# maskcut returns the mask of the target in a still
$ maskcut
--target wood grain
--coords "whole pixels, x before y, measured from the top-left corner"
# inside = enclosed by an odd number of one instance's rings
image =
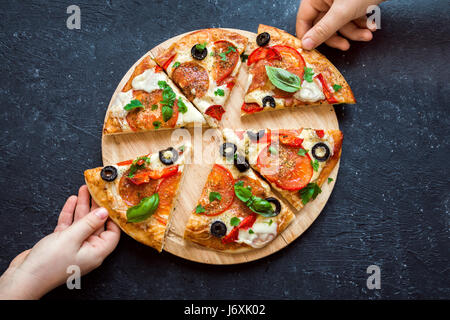
[[[216,252],[183,240],[184,229],[190,215],[197,202],[214,159],[211,155],[219,143],[220,131],[213,129],[191,128],[187,130],[192,134],[192,143],[195,149],[197,158],[192,163],[187,165],[185,175],[166,236],[164,250],[188,260],[210,264],[238,264],[262,258],[271,254],[283,248],[300,236],[313,222],[318,216],[324,207],[331,193],[335,183],[339,165],[335,167],[330,176],[335,181],[330,184],[325,183],[322,188],[322,193],[312,202],[307,205],[300,211],[293,209],[296,214],[296,218],[286,230],[266,247],[245,253],[236,254]],[[332,106],[326,105],[283,110],[257,114],[240,119],[240,108],[242,104],[247,80],[247,69],[244,63],[240,71],[237,82],[225,107],[226,112],[222,119],[221,126],[225,128],[242,129],[250,129],[269,128],[274,129],[307,127],[325,129],[339,129],[337,118]],[[111,136],[102,135],[102,155],[104,165],[110,164],[129,159],[165,148],[176,143],[172,136],[173,130],[163,130],[161,131]],[[155,56],[185,34],[166,40],[151,50],[133,65],[120,82],[111,100],[109,107],[117,94],[122,88],[138,63],[151,52]],[[249,37],[255,37],[254,33],[241,30],[229,29]],[[205,138],[205,133],[211,133],[212,129],[217,138]],[[201,151],[197,148],[203,141]]]

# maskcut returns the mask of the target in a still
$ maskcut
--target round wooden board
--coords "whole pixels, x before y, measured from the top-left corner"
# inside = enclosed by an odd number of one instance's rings
[[[210,264],[235,264],[247,262],[259,259],[269,255],[283,248],[300,236],[313,222],[318,216],[325,205],[333,189],[339,166],[339,162],[329,176],[335,180],[331,184],[325,183],[322,187],[322,193],[313,201],[299,211],[291,207],[296,214],[296,218],[284,232],[264,248],[242,253],[223,253],[208,249],[190,242],[183,239],[185,226],[199,198],[205,182],[213,164],[213,160],[209,155],[211,148],[217,147],[217,141],[203,140],[203,154],[204,164],[187,164],[184,180],[180,187],[180,191],[166,236],[164,250],[188,260]],[[240,108],[243,102],[244,92],[248,75],[246,64],[242,64],[238,77],[237,82],[225,107],[226,112],[223,117],[221,123],[224,128],[243,129],[254,129],[269,128],[274,129],[307,127],[321,129],[339,129],[337,118],[332,106],[328,105],[291,109],[261,113],[240,118]],[[171,140],[172,130],[163,130],[153,132],[107,136],[102,136],[102,155],[104,165],[115,163],[162,149],[174,144]],[[155,56],[187,33],[171,38],[149,51]],[[149,52],[129,69],[119,84],[111,100],[110,104],[131,75],[135,67]],[[193,137],[193,147],[202,140],[202,135],[194,133],[195,129],[189,129]],[[237,32],[250,38],[256,34],[243,30],[228,29]]]

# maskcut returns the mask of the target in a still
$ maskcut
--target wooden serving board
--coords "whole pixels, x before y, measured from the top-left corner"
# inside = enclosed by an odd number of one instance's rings
[[[206,138],[199,133],[208,129],[192,129],[188,130],[193,136],[192,145],[199,143],[203,140],[202,163],[193,163],[186,166],[184,179],[180,187],[180,191],[166,236],[164,250],[183,258],[193,261],[210,264],[237,264],[251,261],[265,257],[283,248],[300,236],[313,222],[318,216],[325,205],[332,191],[335,181],[330,184],[326,183],[322,186],[322,193],[302,210],[298,211],[291,207],[296,214],[296,218],[284,232],[265,247],[250,252],[233,254],[214,251],[192,243],[183,239],[184,229],[191,213],[196,205],[214,160],[211,156],[211,150],[219,147],[217,139]],[[338,122],[333,106],[327,105],[283,110],[251,115],[243,118],[240,117],[240,108],[243,102],[244,92],[248,75],[246,64],[243,63],[235,86],[225,108],[226,112],[223,117],[221,123],[224,128],[241,129],[258,129],[267,128],[274,129],[307,127],[321,129],[338,129]],[[166,148],[177,143],[171,140],[173,130],[162,130],[153,132],[107,136],[102,136],[102,155],[104,165],[112,164]],[[109,106],[131,75],[135,67],[149,52],[129,69],[119,84],[112,98]],[[169,39],[149,51],[155,56],[185,34]],[[244,30],[228,29],[244,35],[250,38],[255,37],[255,34]],[[334,169],[330,176],[336,181],[339,163]],[[216,134],[220,137],[220,132],[216,130]]]

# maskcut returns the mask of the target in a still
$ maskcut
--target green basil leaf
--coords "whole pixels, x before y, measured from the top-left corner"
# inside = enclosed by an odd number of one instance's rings
[[[303,77],[306,81],[311,83],[312,81],[313,83],[313,77],[314,73],[313,69],[308,67],[304,67],[304,77]]]
[[[308,183],[308,185],[304,187],[304,188],[300,190],[300,193],[302,200],[303,205],[306,205],[312,198],[312,200],[316,199],[317,195],[321,193],[322,191],[320,187],[315,183]]]
[[[264,199],[257,197],[253,196],[252,202],[249,206],[249,207],[252,211],[261,215],[265,217],[271,217],[275,216],[275,213],[271,203]]]
[[[155,129],[159,129],[161,126],[161,122],[159,121],[155,121],[154,120],[153,125]]]
[[[236,217],[232,217],[230,220],[230,225],[232,226],[236,226],[236,227],[240,224],[241,220],[240,219]]]
[[[204,50],[206,48],[207,44],[207,42],[205,42],[201,44],[196,44],[196,48],[199,50]]]
[[[297,154],[301,156],[305,156],[306,155],[308,151],[305,149],[300,148]]]
[[[132,223],[141,222],[147,219],[154,214],[158,207],[159,203],[159,195],[156,193],[151,196],[143,198],[138,205],[128,208],[127,213],[127,221]]]
[[[132,110],[136,108],[144,108],[144,107],[141,102],[137,99],[133,99],[135,100],[131,100],[128,104],[124,106],[124,110],[128,111]]]
[[[210,192],[209,197],[209,201],[212,202],[216,200],[220,201],[222,198],[220,193],[216,192]]]
[[[275,155],[279,153],[278,152],[277,150],[274,146],[270,146],[268,150],[269,150],[270,153]]]
[[[151,107],[151,110],[155,110],[158,109],[158,105],[157,104],[153,104]]]
[[[317,172],[319,168],[319,163],[317,159],[313,160],[315,161],[311,161],[311,164],[313,168],[313,170]]]
[[[251,188],[249,187],[244,187],[243,185],[243,181],[239,181],[234,185],[235,194],[240,200],[246,203],[251,199],[252,195]]]
[[[249,234],[254,234],[254,231],[251,229],[249,229],[248,233],[249,231]]]
[[[217,89],[214,93],[215,96],[222,96],[222,98],[225,94],[224,90],[222,89]]]
[[[265,66],[267,76],[273,85],[278,88],[284,91],[289,92],[294,92],[298,91],[301,87],[301,82],[300,78],[296,75],[286,70],[279,68],[269,66]]]
[[[333,178],[328,178],[328,184],[330,184],[333,180]]]
[[[182,113],[183,114],[187,112],[188,110],[186,105],[183,101],[181,97],[179,97],[178,100],[177,104],[178,106],[178,111]]]
[[[173,114],[173,109],[171,107],[164,105],[163,105],[162,109],[162,113],[164,122],[166,122],[171,119],[171,118]]]
[[[198,204],[195,210],[196,213],[204,213],[206,211],[204,207],[203,206],[199,204],[199,206]]]
[[[226,53],[222,53],[224,52],[218,54],[221,58],[222,61],[227,61]]]
[[[174,63],[172,67],[174,69],[175,69],[180,66],[180,61],[179,63],[178,61]]]
[[[248,55],[244,53],[243,53],[240,55],[241,59],[242,62],[246,62],[249,56],[250,55]]]
[[[342,90],[342,86],[338,84],[333,84],[332,86],[335,92],[338,92],[341,88]]]

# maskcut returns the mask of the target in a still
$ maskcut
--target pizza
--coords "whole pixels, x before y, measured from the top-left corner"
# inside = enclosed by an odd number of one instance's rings
[[[301,209],[305,205],[316,198],[321,191],[321,187],[326,180],[329,184],[333,179],[327,179],[339,160],[341,153],[343,138],[342,132],[338,130],[318,130],[307,128],[301,129],[281,130],[270,130],[248,131],[224,129],[223,134],[226,141],[237,148],[242,154],[246,154],[249,164],[270,183],[273,188],[284,198],[297,209]]]
[[[316,50],[308,51],[302,49],[300,40],[284,31],[270,26],[259,25],[257,38],[250,42],[247,50],[248,56],[247,63],[249,76],[247,82],[247,86],[243,104],[241,108],[241,116],[261,112],[307,105],[334,104],[345,103],[352,104],[356,102],[348,83],[332,63]]]
[[[244,52],[248,41],[247,37],[234,32],[222,29],[203,29],[184,36],[156,56],[156,62],[166,71],[169,76],[181,89],[186,96],[202,113],[210,126],[217,127],[225,111],[224,106],[234,86],[241,63],[240,55]]]
[[[242,155],[230,143],[224,143],[221,149],[222,155],[214,165],[208,176],[197,205],[192,213],[185,229],[184,238],[205,247],[220,251],[236,253],[264,247],[273,240],[289,225],[294,218],[293,212],[278,198],[272,192],[269,185],[256,175]]]
[[[135,132],[139,132],[184,127],[192,127],[195,123],[202,125],[206,123],[204,118],[200,112],[188,101],[180,91],[167,76],[160,66],[156,64],[151,55],[146,55],[135,68],[132,74],[120,92],[116,95],[109,108],[106,116],[103,131],[105,135]]]
[[[164,150],[112,165],[86,170],[84,174],[86,183],[93,198],[97,204],[107,209],[110,217],[123,231],[138,241],[152,247],[161,252],[164,244],[164,239],[179,187],[182,179],[186,158],[190,151],[190,145],[183,145],[176,148],[170,147]]]

